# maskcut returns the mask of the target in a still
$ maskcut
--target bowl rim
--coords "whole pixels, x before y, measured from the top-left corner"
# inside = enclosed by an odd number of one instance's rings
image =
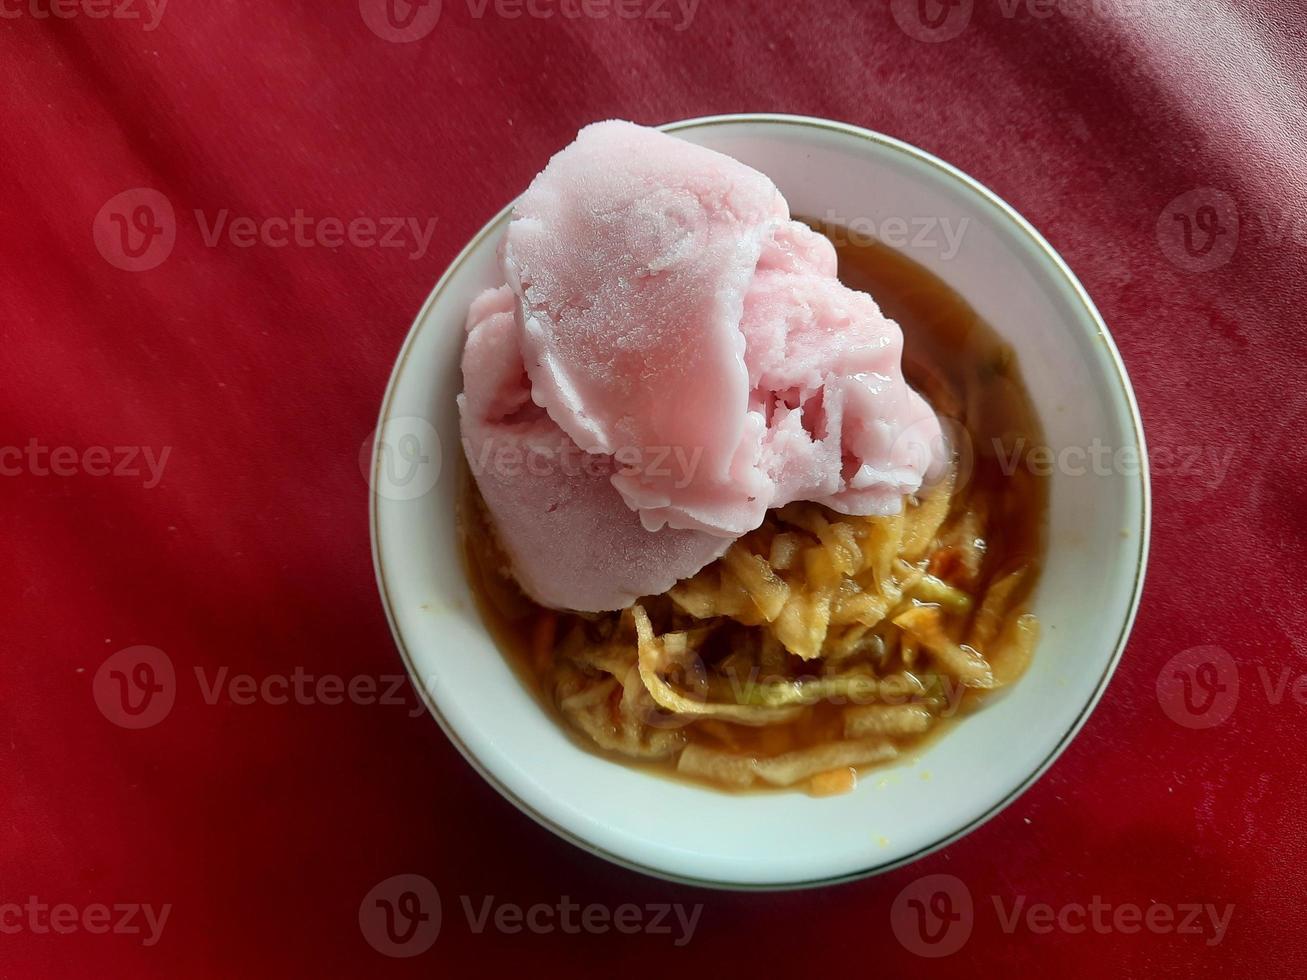
[[[666,881],[720,890],[768,892],[805,889],[850,882],[888,872],[915,862],[963,838],[990,821],[1019,798],[1050,769],[1082,729],[1101,700],[1121,660],[1140,605],[1149,555],[1152,509],[1150,467],[1141,415],[1128,373],[1112,335],[1088,293],[1062,257],[1019,212],[978,180],[930,153],[904,141],[852,124],[816,117],[777,113],[732,113],[689,118],[654,127],[669,133],[723,126],[763,123],[816,129],[868,141],[909,156],[943,174],[997,209],[1043,256],[1064,281],[1103,341],[1130,418],[1139,450],[1140,526],[1132,592],[1112,653],[1091,696],[1068,730],[1064,732],[1043,761],[1003,798],[953,832],[909,854],[842,874],[804,881],[736,882],[686,876],[641,863],[599,847],[545,816],[513,792],[474,755],[439,710],[413,660],[400,629],[387,581],[379,534],[379,495],[369,490],[369,524],[373,562],[379,593],[391,632],[412,683],[432,717],[466,761],[504,798],[541,826],[578,847],[614,864]],[[389,420],[391,403],[418,336],[432,306],[475,249],[507,219],[516,198],[490,218],[450,262],[418,312],[399,351],[381,402],[376,432]],[[373,448],[369,486],[376,486],[381,460],[379,441]]]

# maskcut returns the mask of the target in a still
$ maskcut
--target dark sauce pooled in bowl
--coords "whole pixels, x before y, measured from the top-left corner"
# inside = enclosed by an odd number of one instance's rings
[[[1013,351],[951,287],[907,255],[843,229],[811,223],[836,243],[841,281],[870,295],[904,333],[904,375],[938,412],[957,452],[959,487],[949,499],[948,514],[922,566],[930,578],[971,598],[966,607],[913,592],[910,605],[930,610],[955,648],[979,633],[991,632],[993,674],[1006,684],[1016,681],[1030,657],[1030,642],[1005,660],[1001,640],[1024,614],[1024,602],[1036,582],[1044,545],[1048,482],[1024,465],[1024,455],[1044,440]],[[587,748],[654,771],[684,777],[674,757],[651,761],[597,746],[593,717],[565,716],[558,704],[589,676],[563,662],[566,652],[634,636],[629,614],[582,615],[546,610],[524,596],[508,574],[493,530],[465,462],[460,519],[469,580],[488,629],[545,708]],[[869,648],[848,661],[878,678],[910,676],[926,682],[896,699],[881,689],[867,699],[836,693],[807,702],[788,720],[756,726],[717,719],[688,721],[655,711],[647,715],[655,746],[671,732],[705,756],[725,755],[771,759],[848,738],[848,712],[874,706],[920,705],[932,714],[928,729],[884,735],[900,753],[914,751],[988,698],[989,689],[948,682],[957,675],[940,667],[933,648],[917,642],[918,633],[901,632],[905,642],[887,644],[868,634],[861,642]],[[750,702],[786,684],[817,692],[825,661],[801,659],[791,653],[762,655],[768,670],[760,676],[755,656],[747,678],[734,665],[742,650],[758,648],[758,626],[718,616],[695,653],[698,675],[669,677],[683,689],[696,687],[711,702],[725,697]],[[685,607],[662,595],[641,602],[656,634],[688,630]],[[769,514],[765,525],[741,541],[764,557],[778,534],[801,535],[788,508]],[[978,622],[990,604],[987,595],[1005,594],[1001,624],[986,632]],[[807,783],[813,793],[838,792],[842,787],[836,767]],[[802,505],[823,512],[830,523],[852,520],[813,505]],[[622,690],[610,680],[614,712]]]

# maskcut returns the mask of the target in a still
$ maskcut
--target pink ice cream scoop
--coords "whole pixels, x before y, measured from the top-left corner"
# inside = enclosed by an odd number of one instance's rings
[[[470,310],[463,360],[465,391],[458,399],[464,452],[520,586],[534,599],[547,606],[585,611],[623,609],[643,595],[659,594],[723,554],[731,539],[685,530],[648,531],[613,486],[612,478],[619,466],[612,456],[585,453],[531,398],[531,388],[522,360],[515,297],[506,286],[479,296]]]
[[[884,316],[869,294],[847,288],[835,277],[836,253],[828,239],[795,221],[778,230],[771,246],[765,250],[747,292],[741,329],[746,339],[745,362],[750,384],[750,409],[766,418],[761,466],[775,486],[772,507],[806,499],[849,515],[898,514],[904,495],[918,491],[928,470],[943,463],[943,438],[937,417],[922,397],[905,383],[901,368],[903,337],[898,325]]]
[[[902,334],[867,295],[845,288],[836,277],[834,249],[826,239],[790,218],[787,204],[767,177],[730,158],[628,122],[590,125],[546,167],[516,205],[501,253],[507,286],[483,295],[470,310],[460,411],[465,450],[518,579],[529,594],[546,605],[586,611],[624,608],[641,595],[657,594],[719,556],[733,539],[759,526],[768,508],[797,500],[812,500],[849,514],[894,513],[939,459],[942,443],[935,413],[902,379]],[[505,466],[504,460],[533,460],[535,465]]]
[[[730,158],[630,123],[610,122],[586,127],[571,146],[555,156],[517,203],[504,245],[503,268],[520,304],[523,350],[534,398],[583,449],[630,459],[629,472],[614,481],[624,500],[652,531],[664,525],[736,536],[758,525],[770,501],[770,484],[760,466],[762,417],[747,411],[748,379],[743,367],[744,341],[740,328],[745,296],[767,239],[789,217],[785,202],[770,179]],[[693,472],[662,465],[677,446],[693,454]]]

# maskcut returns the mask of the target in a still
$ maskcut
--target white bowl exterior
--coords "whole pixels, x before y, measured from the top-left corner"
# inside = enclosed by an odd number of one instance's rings
[[[849,796],[814,800],[801,792],[731,795],[612,763],[579,748],[522,684],[483,627],[463,572],[454,520],[460,447],[454,398],[462,385],[458,366],[466,308],[478,292],[500,281],[495,253],[508,216],[504,212],[483,230],[440,282],[412,330],[392,380],[382,419],[429,419],[442,441],[442,475],[430,492],[412,501],[373,496],[374,546],[381,589],[402,652],[437,719],[465,755],[506,796],[547,827],[611,860],[666,877],[730,887],[791,887],[865,875],[910,861],[976,827],[1031,783],[1068,743],[1101,695],[1124,645],[1142,584],[1147,548],[1147,471],[1051,476],[1048,559],[1032,604],[1045,629],[1033,666],[1021,682],[922,751],[891,768],[870,773]],[[686,139],[725,152],[771,176],[797,214],[881,222],[885,219],[969,221],[958,248],[913,250],[911,255],[959,291],[1015,350],[1051,448],[1090,447],[1095,441],[1145,457],[1137,409],[1118,355],[1091,302],[1058,257],[1015,213],[959,172],[913,148],[853,127],[792,117],[742,116],[694,120],[667,127]]]

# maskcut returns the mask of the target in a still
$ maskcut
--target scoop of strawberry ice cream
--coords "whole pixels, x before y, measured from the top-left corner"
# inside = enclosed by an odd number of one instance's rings
[[[533,401],[522,359],[513,293],[505,286],[481,295],[470,308],[463,360],[465,389],[458,399],[463,446],[474,479],[496,526],[501,545],[523,590],[545,606],[585,611],[624,609],[642,595],[659,594],[723,554],[731,540],[699,532],[668,529],[649,532],[613,486],[612,477],[621,466],[612,456],[586,453]]]
[[[728,157],[627,122],[590,125],[544,169],[516,205],[501,253],[507,287],[484,295],[471,309],[460,410],[468,458],[494,444],[553,458],[573,453],[588,464],[585,474],[478,472],[474,473],[521,583],[541,603],[579,610],[621,608],[640,595],[658,593],[720,555],[733,539],[759,526],[768,508],[797,500],[814,500],[846,513],[894,513],[937,461],[942,447],[938,420],[901,375],[902,333],[869,296],[841,285],[831,242],[790,218],[785,201],[767,177]]]
[[[757,526],[770,502],[770,486],[758,463],[763,420],[743,410],[748,395],[740,327],[745,294],[767,239],[788,216],[786,205],[771,180],[731,158],[629,123],[610,122],[586,127],[571,146],[557,154],[517,203],[503,249],[504,269],[520,305],[525,359],[534,398],[583,449],[613,455],[625,453],[651,463],[615,478],[615,487],[651,530],[669,525],[735,536]],[[696,460],[693,474],[663,472],[653,459],[677,447],[692,448]]]
[[[903,338],[898,325],[884,316],[870,295],[845,287],[835,276],[836,255],[829,240],[801,224],[793,223],[779,230],[759,264],[747,292],[741,330],[746,339],[745,362],[750,384],[750,409],[766,418],[761,465],[775,486],[772,507],[806,499],[848,514],[891,514],[899,512],[903,496],[920,489],[926,471],[944,449],[938,420],[929,405],[904,380],[901,367]]]

